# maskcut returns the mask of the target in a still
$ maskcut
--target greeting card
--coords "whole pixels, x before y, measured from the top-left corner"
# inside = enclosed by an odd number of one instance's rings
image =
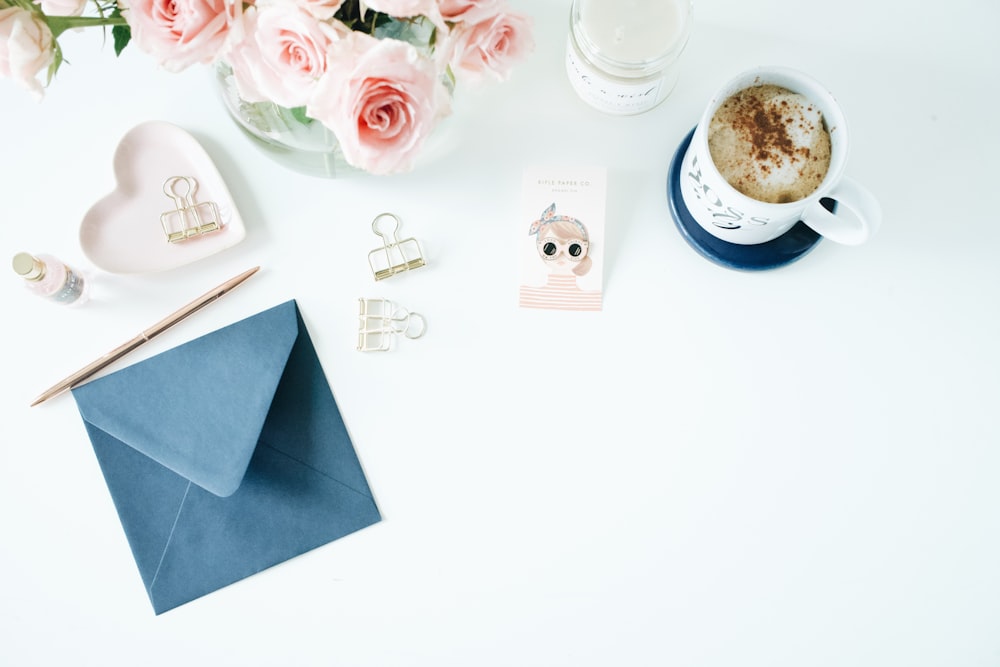
[[[521,265],[519,293],[519,307],[577,311],[600,311],[602,306],[603,268],[605,229],[607,170],[602,167],[543,167],[528,167],[523,172],[521,216],[517,223]]]

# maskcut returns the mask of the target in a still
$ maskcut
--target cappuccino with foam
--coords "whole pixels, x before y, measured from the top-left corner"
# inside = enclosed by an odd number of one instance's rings
[[[831,157],[831,139],[822,114],[817,106],[804,96],[775,84],[760,84],[745,88],[728,97],[714,113],[708,128],[708,146],[713,163],[729,184],[741,193],[758,201],[773,203],[793,202],[806,198],[820,186],[829,168]]]

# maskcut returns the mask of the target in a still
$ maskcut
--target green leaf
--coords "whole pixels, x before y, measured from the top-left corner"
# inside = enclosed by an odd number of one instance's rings
[[[114,41],[114,48],[116,56],[120,56],[122,52],[126,47],[130,41],[131,37],[131,31],[129,26],[125,25],[117,25],[112,28],[112,34]]]
[[[62,64],[64,60],[63,54],[61,48],[58,43],[55,42],[53,52],[53,59],[48,68],[47,73],[46,86],[51,83],[59,68]]]
[[[306,109],[303,105],[299,107],[295,107],[291,109],[292,116],[298,121],[304,125],[310,124],[314,119],[306,115]]]

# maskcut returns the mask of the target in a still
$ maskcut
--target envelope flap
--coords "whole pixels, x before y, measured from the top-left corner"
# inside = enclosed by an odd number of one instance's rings
[[[75,388],[73,394],[83,419],[213,494],[224,497],[236,492],[245,474],[291,350],[298,335],[297,306],[294,299],[210,333],[124,369]]]

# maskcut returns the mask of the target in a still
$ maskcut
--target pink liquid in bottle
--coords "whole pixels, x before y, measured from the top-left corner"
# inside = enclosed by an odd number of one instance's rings
[[[55,257],[45,254],[34,255],[22,252],[14,256],[12,263],[15,272],[23,278],[28,289],[36,294],[54,302],[65,305],[79,305],[86,301],[88,294],[88,284],[81,273],[71,268]]]

